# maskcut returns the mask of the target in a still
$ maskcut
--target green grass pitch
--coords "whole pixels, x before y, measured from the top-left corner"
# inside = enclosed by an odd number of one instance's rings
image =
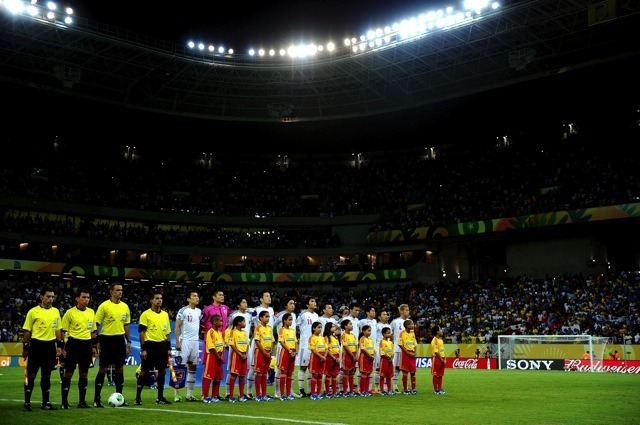
[[[14,367],[0,368],[0,402],[1,422],[5,424],[89,424],[93,425],[154,424],[262,424],[276,425],[297,424],[393,425],[422,424],[506,425],[607,424],[640,424],[640,374],[585,373],[550,371],[500,371],[448,369],[443,382],[447,395],[433,395],[429,369],[418,369],[417,384],[419,396],[407,396],[356,398],[313,401],[307,398],[290,401],[206,404],[185,402],[162,406],[155,405],[156,391],[145,387],[143,391],[143,405],[122,408],[88,409],[77,409],[77,370],[73,380],[70,395],[71,410],[43,411],[39,409],[41,395],[38,376],[32,400],[33,412],[22,412],[24,370]],[[126,366],[124,395],[131,404],[135,395],[135,366]],[[60,388],[57,370],[52,375],[51,402],[60,407]],[[92,402],[95,370],[90,369],[87,402]],[[102,397],[104,403],[115,387],[104,387]],[[165,397],[173,400],[173,389],[165,388]],[[196,386],[195,395],[200,397],[200,388]],[[272,394],[274,389],[270,385],[267,390]]]

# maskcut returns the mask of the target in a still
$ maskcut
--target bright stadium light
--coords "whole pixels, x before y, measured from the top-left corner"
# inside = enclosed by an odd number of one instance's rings
[[[23,2],[19,0],[8,0],[6,1],[5,2],[5,6],[10,13],[15,14],[19,14],[24,12],[25,8],[25,6]]]
[[[331,42],[324,43],[304,42],[299,45],[277,50],[272,49],[268,50],[259,46],[246,51],[248,56],[261,56],[274,56],[278,53],[282,56],[288,56],[292,58],[303,58],[338,51],[345,53],[358,54],[374,51],[383,48],[392,48],[395,44],[411,42],[416,39],[429,36],[433,31],[452,29],[466,24],[470,24],[479,19],[483,13],[496,11],[500,6],[500,1],[484,0],[460,0],[460,6],[455,8],[450,6],[443,9],[422,11],[414,17],[408,17],[390,25],[370,29],[365,31],[358,37],[349,37],[344,39],[343,45],[337,46]],[[31,17],[38,22],[43,23],[47,20],[62,27],[72,24],[74,11],[71,7],[60,8],[54,1],[39,4],[38,0],[0,0],[0,12],[6,9],[9,13]],[[202,51],[206,49],[215,54],[216,50],[212,44],[200,43],[196,44],[192,41],[188,41],[186,46],[192,49],[197,48]],[[220,46],[216,52],[221,55],[234,55],[234,49],[226,49]]]

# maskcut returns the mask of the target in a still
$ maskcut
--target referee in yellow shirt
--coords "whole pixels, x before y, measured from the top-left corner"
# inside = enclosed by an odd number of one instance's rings
[[[91,299],[90,292],[86,289],[81,288],[76,291],[76,306],[66,311],[62,319],[61,331],[66,338],[63,354],[65,358],[65,370],[62,382],[62,409],[70,409],[68,398],[72,378],[77,364],[79,370],[79,378],[78,382],[79,396],[78,408],[90,408],[85,399],[88,385],[88,370],[93,358],[98,355],[97,329],[94,310],[88,306]]]
[[[95,379],[94,407],[103,408],[104,406],[101,402],[101,392],[108,367],[112,365],[116,368],[113,376],[117,392],[123,394],[124,378],[124,366],[127,354],[130,352],[131,342],[129,327],[131,316],[128,305],[121,300],[123,295],[123,286],[116,282],[110,285],[110,299],[100,304],[96,312],[96,323],[100,327],[99,336],[99,369]],[[121,406],[129,406],[126,402]]]
[[[42,392],[42,410],[57,410],[49,400],[51,381],[50,383],[51,373],[56,365],[56,357],[61,355],[64,342],[60,328],[61,318],[59,309],[51,307],[55,298],[55,293],[52,287],[43,287],[40,296],[41,301],[39,305],[29,310],[23,325],[23,357],[27,363],[26,369],[27,379],[24,389],[24,411],[31,411],[31,397],[36,377],[40,369],[41,373],[40,385]]]
[[[147,380],[147,375],[150,371],[157,370],[157,394],[156,404],[162,405],[171,404],[163,395],[166,371],[171,354],[170,334],[171,330],[169,317],[166,311],[162,310],[162,294],[156,291],[151,295],[150,302],[151,307],[143,312],[140,317],[138,327],[140,334],[141,354],[141,367],[137,381],[135,405],[141,405],[141,392]]]

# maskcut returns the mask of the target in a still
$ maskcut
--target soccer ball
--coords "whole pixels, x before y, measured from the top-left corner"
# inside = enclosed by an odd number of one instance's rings
[[[124,397],[121,393],[115,392],[110,395],[108,399],[108,405],[111,407],[121,407],[124,402]]]

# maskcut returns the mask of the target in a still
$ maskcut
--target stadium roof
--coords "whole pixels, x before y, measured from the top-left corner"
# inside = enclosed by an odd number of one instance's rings
[[[318,133],[314,129],[336,127],[332,135],[341,140],[343,131],[388,117],[405,118],[409,125],[422,129],[447,117],[450,111],[440,105],[486,92],[533,85],[535,81],[580,74],[576,70],[595,69],[588,79],[598,78],[598,65],[630,57],[638,59],[638,10],[620,8],[603,15],[598,6],[571,0],[502,1],[495,10],[488,4],[482,14],[463,15],[463,20],[401,36],[399,30],[390,42],[377,44],[375,32],[362,50],[343,49],[334,54],[320,54],[302,59],[276,55],[250,55],[240,47],[234,53],[192,49],[185,43],[184,24],[171,31],[157,29],[170,25],[167,15],[181,22],[196,12],[187,6],[179,10],[167,7],[151,9],[147,17],[139,15],[143,8],[136,8],[137,19],[144,24],[137,33],[131,19],[119,20],[128,13],[104,15],[96,9],[84,11],[92,19],[84,18],[79,8],[72,24],[7,13],[6,6],[11,0],[1,0],[0,15],[0,80],[10,85],[27,86],[41,99],[50,94],[72,98],[84,109],[85,102],[97,101],[115,107],[204,121],[233,122],[266,126],[266,135],[275,124],[286,139],[284,127],[316,122],[307,126],[309,138]],[[271,28],[256,26],[256,34],[270,34],[262,38],[240,38],[236,22],[248,21],[247,27],[280,11],[274,7],[245,17],[233,12],[220,31],[211,30],[205,19],[198,19],[197,32],[217,43],[229,33],[238,42],[270,43],[289,32],[323,36],[344,30],[346,20],[337,19],[326,34],[313,24],[307,34],[302,28],[315,19],[302,20],[303,24],[282,27],[271,39]],[[375,21],[376,8],[361,15],[374,26],[383,25],[383,17]],[[421,8],[403,2],[397,18]],[[318,3],[314,7],[338,9],[337,2]],[[208,9],[202,16],[216,14]],[[352,15],[334,11],[336,16]],[[297,130],[291,139],[301,137]]]

